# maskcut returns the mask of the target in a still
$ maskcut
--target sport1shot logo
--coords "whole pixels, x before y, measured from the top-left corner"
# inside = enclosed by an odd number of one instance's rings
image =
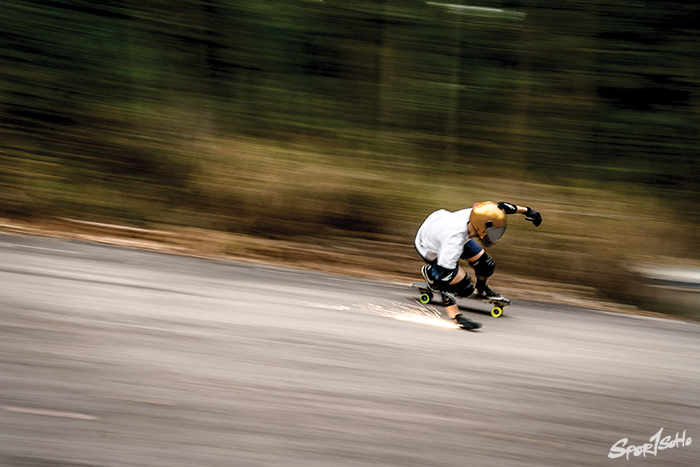
[[[692,442],[692,438],[686,436],[686,430],[681,437],[678,432],[673,440],[671,436],[662,437],[663,426],[656,434],[649,438],[649,442],[641,445],[632,445],[626,446],[628,442],[627,438],[621,439],[612,446],[608,455],[609,458],[618,458],[624,455],[629,460],[630,453],[637,457],[641,455],[645,456],[649,454],[657,455],[658,451],[679,447],[685,447],[690,446]]]

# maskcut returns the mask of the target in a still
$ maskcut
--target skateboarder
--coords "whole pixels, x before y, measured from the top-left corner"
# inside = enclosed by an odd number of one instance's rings
[[[463,316],[451,295],[464,297],[474,294],[477,298],[507,300],[486,284],[488,279],[495,271],[495,262],[474,239],[479,239],[483,247],[489,247],[500,240],[506,228],[508,214],[524,214],[527,220],[538,226],[543,222],[540,213],[532,209],[505,202],[496,203],[488,201],[475,204],[472,208],[451,212],[442,209],[432,213],[424,222],[418,231],[414,242],[415,248],[427,264],[422,268],[422,273],[428,286],[435,290],[447,293],[447,313],[459,325],[468,329],[478,329],[481,325]],[[476,276],[476,292],[469,274],[457,264],[460,259],[468,261]]]

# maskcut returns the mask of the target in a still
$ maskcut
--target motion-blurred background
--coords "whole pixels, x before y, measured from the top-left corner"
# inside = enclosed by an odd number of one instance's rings
[[[685,314],[697,313],[698,288],[690,274],[700,261],[700,131],[700,3],[675,1],[530,1],[304,0],[0,1],[0,212],[5,224],[33,221],[57,230],[87,231],[105,223],[122,226],[121,234],[178,244],[183,250],[264,258],[298,265],[416,277],[421,260],[413,253],[412,238],[424,218],[436,208],[461,209],[483,200],[510,201],[542,211],[545,223],[538,228],[514,216],[504,240],[492,250],[502,287],[518,277],[592,290],[599,295],[648,309]]]

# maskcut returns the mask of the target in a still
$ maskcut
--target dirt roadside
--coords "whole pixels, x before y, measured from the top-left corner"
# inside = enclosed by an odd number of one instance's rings
[[[420,264],[412,247],[396,243],[351,239],[291,241],[267,239],[186,227],[169,227],[161,229],[148,229],[68,218],[30,219],[18,219],[0,218],[0,232],[15,235],[35,235],[95,242],[179,255],[213,259],[239,261],[316,271],[385,282],[400,285],[415,281]],[[495,288],[510,298],[565,304],[604,311],[683,319],[679,317],[650,312],[626,305],[604,300],[591,288],[535,280],[511,275],[500,274],[492,279]],[[385,258],[382,266],[377,267],[376,257]]]

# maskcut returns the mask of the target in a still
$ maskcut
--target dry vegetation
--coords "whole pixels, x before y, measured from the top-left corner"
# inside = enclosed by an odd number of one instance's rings
[[[483,199],[506,200],[540,209],[546,221],[538,229],[518,216],[510,216],[509,230],[501,243],[489,251],[499,264],[493,284],[514,298],[562,301],[589,306],[614,306],[619,310],[643,306],[640,277],[631,271],[636,263],[666,264],[679,262],[678,257],[694,263],[689,252],[698,240],[692,236],[692,225],[679,222],[667,208],[642,192],[598,186],[589,181],[586,186],[543,184],[518,181],[511,170],[497,177],[471,170],[476,175],[446,174],[406,161],[391,167],[384,158],[328,156],[321,152],[239,139],[202,142],[191,148],[196,173],[187,183],[187,190],[196,195],[175,209],[160,209],[161,198],[147,198],[136,192],[117,200],[99,195],[100,188],[97,184],[82,202],[141,203],[136,211],[146,214],[136,221],[109,219],[103,206],[99,211],[104,215],[85,214],[26,216],[13,216],[4,220],[1,228],[8,231],[71,237],[203,257],[239,259],[404,283],[416,278],[421,263],[412,246],[413,235],[424,218],[436,208],[461,209]],[[23,192],[16,203],[33,197]]]

